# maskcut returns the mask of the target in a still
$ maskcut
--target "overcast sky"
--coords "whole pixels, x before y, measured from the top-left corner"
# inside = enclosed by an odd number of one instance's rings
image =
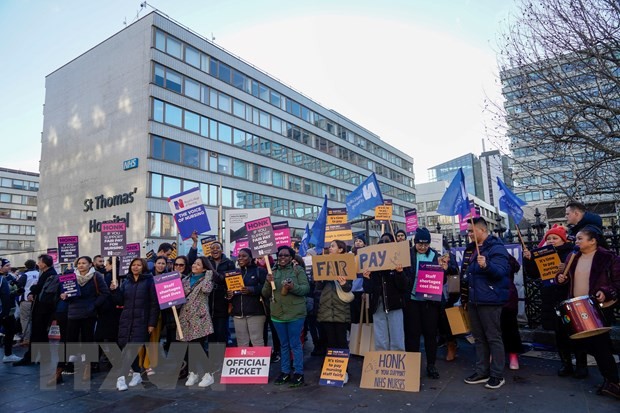
[[[215,43],[246,60],[319,103],[348,117],[414,158],[416,183],[427,182],[427,168],[470,152],[480,154],[484,135],[484,101],[486,94],[496,99],[499,94],[495,54],[497,33],[514,7],[512,0],[394,0],[372,1],[305,0],[287,1],[265,0],[211,1],[154,0],[142,9],[140,1],[118,0],[94,1],[72,0],[1,0],[0,5],[0,72],[4,81],[0,83],[0,139],[3,157],[0,166],[38,172],[45,91],[45,76],[104,40],[135,20],[137,14],[144,16],[155,8],[201,35],[215,38]],[[486,150],[494,149],[487,141]]]

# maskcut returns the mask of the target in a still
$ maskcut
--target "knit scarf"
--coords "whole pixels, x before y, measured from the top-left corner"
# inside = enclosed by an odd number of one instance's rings
[[[81,275],[78,270],[76,273],[77,281],[80,286],[84,286],[94,275],[95,271],[94,267],[91,267],[88,272],[84,275]]]

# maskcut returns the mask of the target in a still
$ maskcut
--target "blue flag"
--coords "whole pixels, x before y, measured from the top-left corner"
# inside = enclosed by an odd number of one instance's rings
[[[309,224],[306,224],[306,227],[304,233],[300,242],[299,251],[299,255],[302,257],[306,256],[309,248],[309,244],[310,232]]]
[[[366,211],[384,203],[378,182],[376,179],[375,173],[372,173],[365,181],[348,195],[345,202],[346,203],[348,218],[350,220],[356,217]]]
[[[461,215],[461,217],[467,216],[470,212],[470,206],[463,173],[462,168],[459,168],[459,170],[453,179],[440,201],[437,211],[439,214],[449,216]]]
[[[317,219],[314,223],[311,230],[311,236],[308,243],[314,244],[317,251],[317,253],[322,253],[324,246],[325,234],[326,230],[327,214],[327,195],[325,195],[324,202],[321,210]]]
[[[514,194],[505,184],[498,176],[497,181],[499,189],[500,196],[499,201],[499,209],[511,216],[512,216],[517,225],[522,220],[523,216],[523,211],[521,207],[528,204],[527,203]]]

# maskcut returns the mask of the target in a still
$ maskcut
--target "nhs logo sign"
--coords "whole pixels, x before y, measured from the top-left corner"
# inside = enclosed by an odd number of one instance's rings
[[[134,158],[132,159],[131,159],[123,161],[123,170],[127,170],[137,168],[139,163],[138,160],[138,158]]]

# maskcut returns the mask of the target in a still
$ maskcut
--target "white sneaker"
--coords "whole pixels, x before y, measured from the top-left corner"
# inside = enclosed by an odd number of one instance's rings
[[[200,387],[208,387],[214,383],[214,379],[212,375],[209,373],[205,373],[205,374],[202,379],[198,385]]]
[[[68,362],[73,363],[77,362],[78,361],[78,357],[75,355],[70,355],[68,361]]]
[[[134,372],[132,375],[132,378],[129,384],[127,384],[131,387],[134,387],[141,383],[142,383],[141,373]]]
[[[193,372],[190,372],[188,376],[186,383],[185,381],[185,386],[192,386],[199,382],[200,378],[198,375]]]
[[[126,383],[125,378],[126,377],[122,376],[118,378],[117,381],[116,387],[118,391],[124,391],[128,390],[128,387]]]
[[[8,356],[4,356],[2,361],[3,363],[12,362],[16,362],[21,360],[21,358],[13,354],[12,354]]]
[[[347,384],[349,380],[349,377],[348,373],[345,373],[344,380],[343,379],[343,384]]]

